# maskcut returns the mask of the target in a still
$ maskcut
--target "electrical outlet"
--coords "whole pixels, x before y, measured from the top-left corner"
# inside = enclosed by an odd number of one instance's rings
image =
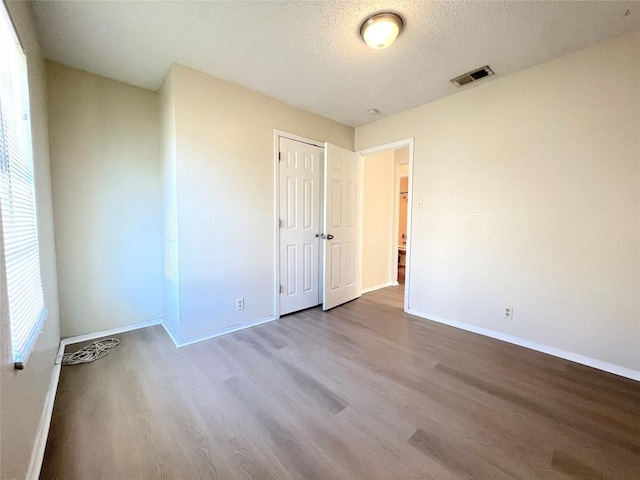
[[[513,319],[513,308],[511,307],[504,307],[504,314],[503,314],[505,319]]]
[[[244,298],[240,298],[236,299],[236,310],[243,310],[244,308]]]

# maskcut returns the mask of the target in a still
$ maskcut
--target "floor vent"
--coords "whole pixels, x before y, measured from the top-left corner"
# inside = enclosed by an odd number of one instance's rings
[[[494,75],[493,70],[488,66],[484,66],[449,80],[453,83],[459,87],[463,86],[481,79],[490,76]]]

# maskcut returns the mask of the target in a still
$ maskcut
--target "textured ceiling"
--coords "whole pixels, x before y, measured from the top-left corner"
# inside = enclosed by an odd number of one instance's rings
[[[619,35],[640,30],[640,3],[635,1],[617,2],[555,1],[549,2],[515,1],[510,2],[332,1],[311,2],[189,1],[34,1],[33,6],[43,50],[48,59],[131,84],[151,89],[159,87],[172,62],[185,65],[352,126],[358,126],[460,91],[448,79],[488,63],[497,74],[485,82]],[[405,29],[393,46],[381,51],[373,51],[360,40],[357,29],[366,16],[380,10],[394,10],[405,18]],[[367,115],[368,108],[376,108],[381,112],[376,117]]]

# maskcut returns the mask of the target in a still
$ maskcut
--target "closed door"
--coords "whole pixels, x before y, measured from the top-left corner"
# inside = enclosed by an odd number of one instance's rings
[[[280,266],[280,314],[282,315],[315,306],[320,303],[320,257],[319,253],[320,241],[320,184],[323,155],[323,148],[281,137],[279,143]]]
[[[361,293],[362,209],[361,199],[363,172],[363,160],[361,155],[325,142],[324,181],[324,207],[323,250],[324,268],[323,309],[327,310],[359,297]]]

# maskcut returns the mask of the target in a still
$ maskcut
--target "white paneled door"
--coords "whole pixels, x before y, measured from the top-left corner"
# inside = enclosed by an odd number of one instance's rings
[[[323,309],[327,310],[359,297],[361,292],[362,211],[361,196],[363,173],[363,160],[361,155],[325,142],[324,159],[324,213],[323,242]]]
[[[279,137],[279,158],[280,276],[280,314],[282,315],[315,306],[320,303],[320,258],[319,254],[320,242],[320,188],[323,148],[282,137]]]

